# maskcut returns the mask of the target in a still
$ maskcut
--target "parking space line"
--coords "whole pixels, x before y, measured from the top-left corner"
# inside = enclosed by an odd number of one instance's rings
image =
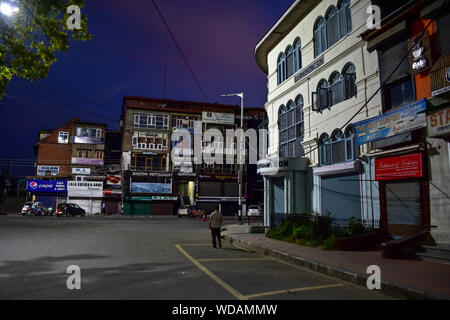
[[[196,266],[213,280],[221,286],[227,291],[239,300],[247,300],[246,296],[243,295],[219,278],[213,273],[205,267],[199,262],[185,251],[178,243],[174,246],[185,256]]]
[[[266,260],[273,260],[270,258],[213,258],[209,259],[196,259],[197,261],[202,262],[206,262],[223,261],[247,261]]]
[[[286,294],[304,291],[323,289],[347,286],[344,284],[339,284],[341,283],[337,284],[334,284],[318,286],[308,287],[298,288],[292,289],[282,290],[267,292],[260,293],[248,295],[245,296],[246,299],[258,298],[260,297],[273,295]]]

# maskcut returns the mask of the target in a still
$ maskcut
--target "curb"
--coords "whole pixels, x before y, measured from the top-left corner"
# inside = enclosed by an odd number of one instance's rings
[[[268,256],[302,267],[345,281],[361,286],[366,287],[366,283],[368,276],[321,263],[301,257],[288,254],[284,252],[262,245],[256,244],[232,235],[228,235],[224,237],[231,243],[234,243],[249,250]],[[426,300],[449,300],[450,297],[427,292],[398,283],[382,280],[381,283],[381,292],[394,297],[411,299]]]

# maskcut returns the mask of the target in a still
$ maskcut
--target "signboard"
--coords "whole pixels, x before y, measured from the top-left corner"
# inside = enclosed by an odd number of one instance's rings
[[[166,193],[168,194],[172,193],[172,184],[170,183],[159,183],[139,182],[132,182],[131,185],[131,192],[134,193]]]
[[[428,122],[428,136],[433,137],[445,136],[450,134],[450,107],[429,114],[427,118]]]
[[[266,159],[259,160],[257,163],[257,174],[264,175],[272,175],[276,174],[281,171],[285,171],[288,170],[289,166],[289,162],[287,160],[278,158],[270,159],[266,158]]]
[[[324,64],[324,55],[323,55],[317,59],[312,63],[306,67],[302,69],[295,75],[294,79],[294,83],[296,83],[319,67]]]
[[[412,38],[408,40],[408,48],[410,64],[411,74],[414,75],[427,70],[431,69],[432,55],[431,56],[430,38],[428,32],[424,32],[418,40],[418,37]]]
[[[235,114],[229,113],[208,112],[202,112],[202,122],[207,123],[212,123],[228,125],[234,125],[235,123]]]
[[[177,200],[177,196],[150,196],[140,197],[133,196],[129,198],[131,199],[129,200],[147,201],[163,201],[161,200],[170,201],[175,201]]]
[[[40,180],[28,180],[27,183],[26,190],[29,192],[44,192],[59,193],[63,193],[67,192],[67,181],[63,180],[46,181]]]
[[[99,166],[103,166],[103,162],[104,163],[102,159],[84,158],[77,158],[73,157],[72,160],[72,164],[90,165]]]
[[[103,197],[103,182],[97,181],[68,181],[67,184],[68,197]]]
[[[450,91],[450,55],[440,57],[437,61],[433,66],[430,72],[431,93],[433,97],[446,93]]]
[[[87,137],[81,136],[76,136],[74,137],[73,138],[73,142],[79,144],[104,144],[104,139],[102,138]]]
[[[422,166],[422,156],[420,152],[415,154],[405,155],[386,158],[376,159],[375,162],[375,178],[377,181],[384,180],[405,179],[412,178],[418,178],[422,177],[423,173]]]
[[[72,174],[77,174],[90,175],[91,173],[91,169],[89,168],[72,168]]]
[[[107,184],[110,185],[120,185],[122,179],[120,175],[108,175],[107,178]]]
[[[157,177],[172,177],[173,175],[173,173],[171,172],[146,172],[134,171],[136,172],[132,172],[132,176],[141,176],[148,177],[146,176]]]
[[[47,175],[55,176],[59,174],[60,170],[60,166],[52,166],[41,165],[37,166],[37,176],[49,176]]]
[[[380,115],[369,119],[358,122],[354,124],[357,141],[358,145],[361,145],[405,132],[411,131],[426,126],[426,117],[424,112],[426,109],[426,99],[421,100],[416,102]]]

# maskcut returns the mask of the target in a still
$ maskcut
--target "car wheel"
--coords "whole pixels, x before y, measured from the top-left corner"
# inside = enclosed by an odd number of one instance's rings
[[[84,217],[85,216],[85,212],[83,212],[82,214],[81,212],[81,217]]]

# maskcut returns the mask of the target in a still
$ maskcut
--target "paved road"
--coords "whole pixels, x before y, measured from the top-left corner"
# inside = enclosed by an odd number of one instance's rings
[[[134,219],[120,220],[104,218],[85,218],[23,217],[11,216],[0,216],[0,299],[191,299],[195,300],[212,299],[387,299],[387,296],[275,260],[236,248],[227,242],[222,249],[214,249],[210,247],[207,225],[199,220],[184,219]],[[81,269],[81,290],[68,290],[66,286],[66,268],[70,265],[78,265]]]

